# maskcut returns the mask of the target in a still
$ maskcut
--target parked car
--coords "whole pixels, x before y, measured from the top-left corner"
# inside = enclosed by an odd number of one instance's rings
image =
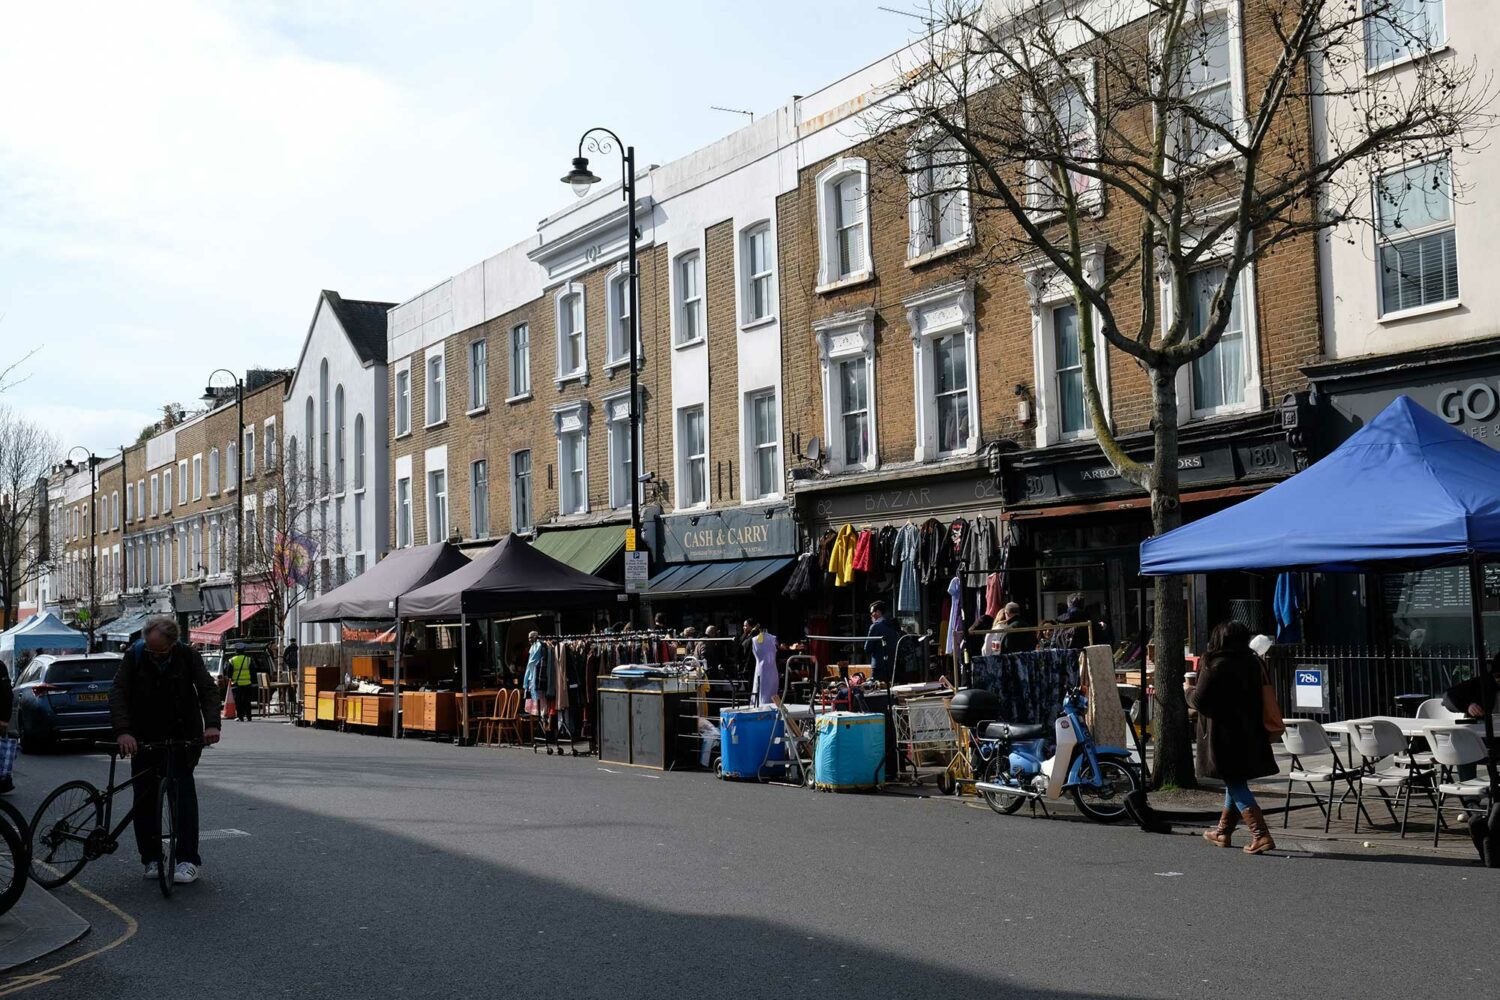
[[[17,727],[23,751],[30,753],[40,752],[63,738],[107,737],[112,732],[109,698],[122,656],[116,653],[85,655],[44,655],[36,657],[23,672],[15,688]]]

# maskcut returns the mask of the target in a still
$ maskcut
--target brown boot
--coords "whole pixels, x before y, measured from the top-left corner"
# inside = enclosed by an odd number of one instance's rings
[[[1228,848],[1232,846],[1231,837],[1238,824],[1239,818],[1239,813],[1237,809],[1231,807],[1223,810],[1216,827],[1204,831],[1202,835],[1204,839],[1215,846],[1222,848]]]
[[[1273,840],[1261,809],[1257,806],[1245,810],[1244,815],[1247,826],[1252,833],[1252,841],[1242,849],[1248,854],[1261,854],[1274,849],[1276,845]]]

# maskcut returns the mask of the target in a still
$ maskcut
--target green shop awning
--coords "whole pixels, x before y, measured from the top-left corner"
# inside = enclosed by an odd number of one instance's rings
[[[765,558],[675,565],[652,577],[645,592],[652,599],[683,599],[709,595],[728,596],[749,594],[794,563],[792,558]]]
[[[584,573],[596,574],[624,547],[625,525],[607,525],[595,527],[561,530],[540,533],[532,543],[533,548]]]

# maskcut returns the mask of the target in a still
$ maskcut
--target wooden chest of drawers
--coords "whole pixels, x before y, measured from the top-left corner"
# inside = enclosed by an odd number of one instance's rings
[[[344,696],[331,691],[318,692],[315,699],[316,709],[316,721],[323,722],[334,722],[339,721],[343,708]]]
[[[392,710],[392,698],[375,695],[346,695],[344,699],[344,708],[343,721],[349,725],[380,727],[390,725],[390,714]]]
[[[309,722],[320,721],[335,721],[335,717],[331,714],[325,718],[318,710],[319,694],[332,691],[339,683],[339,668],[331,666],[305,666],[302,670],[302,703],[303,719]]]
[[[402,697],[403,718],[402,723],[404,729],[426,732],[444,733],[457,731],[457,706],[456,695],[452,692],[403,692]]]

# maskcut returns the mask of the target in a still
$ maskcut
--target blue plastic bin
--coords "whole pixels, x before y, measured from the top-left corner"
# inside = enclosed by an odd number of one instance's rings
[[[880,713],[835,712],[818,717],[814,784],[817,789],[835,791],[868,790],[877,788],[885,779],[885,716]]]
[[[775,707],[722,709],[720,715],[721,739],[721,774],[722,778],[757,780],[765,774],[780,773],[785,770],[786,755],[784,742],[772,743],[781,738],[784,727]]]

